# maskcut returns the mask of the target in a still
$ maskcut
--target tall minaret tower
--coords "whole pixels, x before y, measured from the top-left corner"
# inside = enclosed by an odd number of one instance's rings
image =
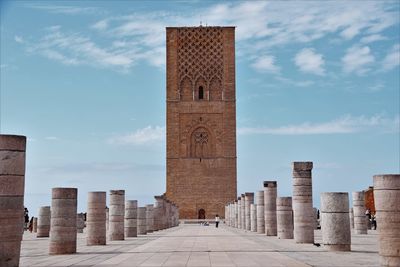
[[[180,217],[186,219],[195,219],[212,218],[217,214],[224,217],[224,207],[226,203],[235,199],[237,190],[236,137],[235,63],[235,27],[205,27],[167,27],[167,167],[167,182],[166,197],[178,205],[180,210]]]

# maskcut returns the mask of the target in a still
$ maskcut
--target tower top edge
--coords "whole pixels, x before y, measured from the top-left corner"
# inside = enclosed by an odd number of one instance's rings
[[[201,28],[220,28],[233,29],[231,28],[235,29],[237,27],[235,26],[205,26],[199,25],[201,26],[183,26],[179,27],[173,26],[167,26],[166,29],[184,29]]]

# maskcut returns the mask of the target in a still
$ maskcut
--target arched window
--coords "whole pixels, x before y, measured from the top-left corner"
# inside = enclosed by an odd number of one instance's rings
[[[200,86],[199,88],[198,95],[199,93],[198,98],[200,100],[204,99],[204,91],[202,86]]]

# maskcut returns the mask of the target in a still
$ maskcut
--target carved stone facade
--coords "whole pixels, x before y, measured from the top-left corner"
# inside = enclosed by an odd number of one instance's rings
[[[225,203],[235,200],[236,194],[236,120],[235,87],[235,62],[234,27],[201,27],[167,28],[167,186],[166,197],[179,206],[181,218],[192,219],[197,219],[201,217],[212,218],[217,214],[223,216]]]

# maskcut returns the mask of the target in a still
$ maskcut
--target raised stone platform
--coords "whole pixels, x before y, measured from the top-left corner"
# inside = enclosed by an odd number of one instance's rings
[[[377,231],[369,231],[367,235],[357,235],[352,232],[352,252],[328,252],[324,248],[315,246],[311,244],[296,244],[294,240],[283,240],[248,231],[239,230],[222,225],[218,229],[213,225],[209,226],[191,225],[183,225],[178,227],[152,233],[147,235],[134,238],[128,238],[124,241],[107,241],[107,246],[86,246],[85,233],[78,235],[78,254],[49,256],[48,252],[49,238],[36,238],[34,234],[25,233],[22,248],[20,266],[27,266],[153,266],[171,266],[175,267],[184,266],[269,266],[273,267],[334,266],[344,266],[348,267],[357,266],[379,267],[378,247],[377,242],[378,235]],[[315,237],[318,243],[322,243],[320,230],[315,230]]]

